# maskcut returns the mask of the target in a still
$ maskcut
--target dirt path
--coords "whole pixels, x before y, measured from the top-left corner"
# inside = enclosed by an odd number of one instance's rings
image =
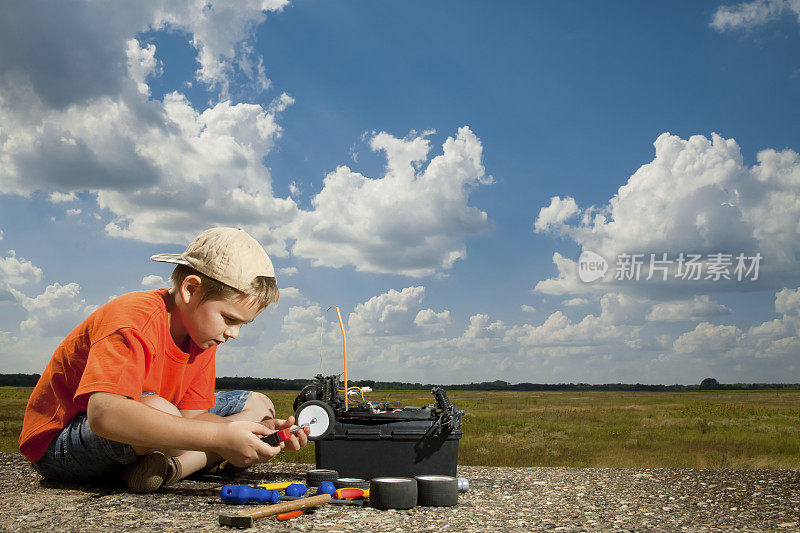
[[[461,467],[458,475],[470,479],[470,492],[461,495],[458,506],[451,508],[417,508],[407,511],[383,511],[367,508],[325,506],[294,520],[280,523],[269,517],[256,522],[255,530],[295,531],[583,531],[800,531],[800,471],[721,470],[518,468]],[[220,479],[210,477],[187,480],[151,495],[129,494],[117,486],[93,487],[42,482],[20,454],[0,454],[0,472],[4,481],[0,490],[0,531],[116,531],[232,531],[218,526],[218,513],[234,509],[219,502]],[[234,481],[240,483],[303,480],[307,465],[276,463],[255,466]]]

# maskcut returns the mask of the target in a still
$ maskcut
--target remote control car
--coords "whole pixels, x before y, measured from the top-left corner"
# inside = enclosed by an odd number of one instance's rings
[[[372,402],[366,399],[361,387],[350,387],[348,393],[355,398],[345,404],[343,387],[339,385],[339,375],[324,376],[320,374],[315,377],[315,382],[304,387],[296,398],[293,406],[298,424],[305,424],[312,420],[310,440],[316,441],[315,446],[316,467],[335,470],[342,476],[370,479],[377,476],[398,476],[411,477],[424,474],[456,475],[458,442],[462,435],[460,428],[464,412],[456,408],[448,399],[444,389],[435,386],[431,391],[435,402],[421,407],[402,407],[391,401]]]
[[[310,440],[315,441],[316,468],[335,470],[342,477],[369,479],[380,476],[412,477],[418,475],[437,475],[456,476],[458,444],[462,435],[461,424],[464,411],[455,408],[442,387],[433,387],[431,391],[435,401],[421,407],[403,407],[392,401],[368,401],[365,396],[372,389],[356,386],[348,387],[346,337],[339,309],[335,308],[342,334],[344,366],[343,385],[339,375],[317,375],[314,382],[304,387],[293,402],[297,425],[307,424],[311,429]]]

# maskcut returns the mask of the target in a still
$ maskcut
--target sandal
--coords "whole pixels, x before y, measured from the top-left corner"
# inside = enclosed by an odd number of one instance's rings
[[[167,457],[162,451],[154,451],[141,457],[124,469],[122,473],[122,477],[130,491],[138,493],[153,493],[161,487],[177,483],[182,477],[182,468],[180,462],[174,457]]]
[[[209,468],[204,471],[205,474],[227,477],[233,477],[243,472],[249,468],[249,466],[244,466],[242,467],[234,465],[227,460],[223,460],[223,461]]]

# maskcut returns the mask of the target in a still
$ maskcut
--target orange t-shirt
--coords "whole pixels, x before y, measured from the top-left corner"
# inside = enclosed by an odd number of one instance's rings
[[[108,392],[139,400],[143,390],[152,391],[182,409],[207,409],[214,406],[216,345],[203,351],[191,341],[189,353],[183,352],[175,343],[170,333],[167,307],[168,289],[127,293],[103,305],[79,325],[60,343],[29,398],[20,437],[20,452],[33,462],[40,459],[54,437],[76,414],[86,411],[89,396],[95,392]]]

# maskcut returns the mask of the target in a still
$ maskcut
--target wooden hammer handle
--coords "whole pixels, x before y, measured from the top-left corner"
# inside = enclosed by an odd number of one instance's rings
[[[331,499],[331,494],[322,494],[314,496],[291,501],[284,502],[268,506],[257,508],[251,511],[242,514],[242,516],[249,516],[255,519],[261,518],[294,510],[303,509],[314,507],[328,503]]]

